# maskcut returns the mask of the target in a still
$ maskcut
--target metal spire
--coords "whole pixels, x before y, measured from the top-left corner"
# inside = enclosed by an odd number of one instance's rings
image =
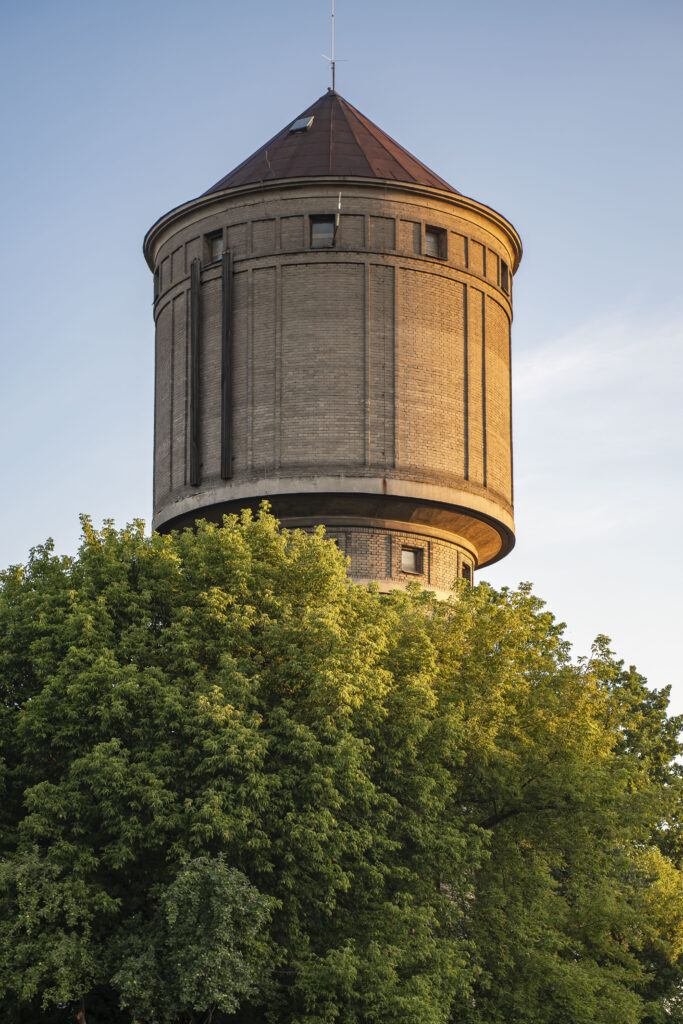
[[[335,54],[334,13],[334,0],[331,0],[331,56],[323,55],[323,57],[331,64],[332,82],[331,91],[336,92],[335,83],[335,73],[336,69]]]

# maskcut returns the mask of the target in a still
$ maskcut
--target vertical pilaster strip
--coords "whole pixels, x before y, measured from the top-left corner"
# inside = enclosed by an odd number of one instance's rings
[[[199,441],[200,411],[200,354],[199,350],[200,340],[200,259],[194,259],[191,264],[190,291],[190,349],[190,480],[190,486],[198,486],[200,482]]]
[[[157,503],[157,486],[158,432],[157,422],[159,397],[158,390],[159,339],[158,338],[158,313],[156,300],[154,306],[155,336],[154,365],[154,409],[153,432],[153,465],[152,472],[153,478],[152,482],[153,486],[153,516],[156,511]]]
[[[190,391],[190,312],[191,306],[190,293],[186,288],[184,307],[184,326],[183,335],[184,345],[183,350],[184,364],[183,368],[184,372],[183,379],[184,384],[183,427],[183,485],[187,486],[189,482],[189,421]]]
[[[173,466],[174,444],[174,433],[175,429],[174,418],[175,378],[176,319],[176,310],[175,312],[176,298],[171,299],[171,323],[170,346],[170,383],[169,406],[169,487],[171,494],[174,489]]]
[[[278,263],[275,270],[275,331],[274,346],[275,350],[274,421],[274,448],[273,457],[276,468],[280,468],[282,461],[282,347],[283,325],[283,292],[284,282],[282,268],[282,264]]]
[[[469,480],[469,366],[468,343],[468,286],[464,283],[463,288],[463,346],[464,394],[463,398],[464,426],[463,433],[464,455],[464,478]]]
[[[365,393],[364,397],[365,433],[365,464],[368,466],[372,464],[372,317],[373,313],[371,296],[372,278],[371,280],[372,268],[366,263],[364,269],[364,378]]]
[[[246,319],[247,345],[245,376],[246,382],[246,410],[247,432],[247,464],[249,469],[253,468],[254,458],[254,427],[253,404],[253,351],[254,347],[253,338],[254,321],[253,308],[254,297],[253,292],[253,271],[250,267],[246,272],[246,286],[247,302]]]
[[[401,278],[399,268],[394,268],[393,321],[393,409],[394,451],[393,466],[398,467],[400,460],[399,421],[400,421],[399,406],[400,399],[399,390],[400,383],[399,378],[400,352],[400,320],[399,315],[401,295]]]
[[[221,335],[221,479],[232,479],[232,310],[232,254],[227,251],[222,254],[222,310]]]
[[[486,398],[487,394],[486,375],[486,294],[482,290],[482,325],[481,329],[482,349],[482,362],[481,366],[482,388],[482,437],[483,459],[483,486],[487,487],[487,413]]]
[[[512,407],[513,400],[512,391],[512,385],[511,346],[511,318],[508,321],[508,357],[507,361],[508,365],[509,391],[509,441],[510,463],[510,502],[514,505],[514,463],[513,440],[513,430]],[[512,272],[510,270],[510,282]]]
[[[389,338],[391,339],[393,357],[394,315],[393,300],[391,304],[391,328],[389,333],[386,326],[388,304],[386,290],[383,294],[382,310],[385,322],[382,334],[382,365],[383,369],[382,376],[382,464],[386,465],[390,457],[387,441],[388,435],[387,406],[388,396],[393,390],[393,374],[390,382],[387,371]],[[395,271],[393,267],[388,269],[387,274],[391,287],[391,293],[393,298]]]

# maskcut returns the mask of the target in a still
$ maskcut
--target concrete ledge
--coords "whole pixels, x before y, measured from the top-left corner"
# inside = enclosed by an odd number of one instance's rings
[[[379,525],[384,521],[391,521],[396,529],[410,526],[416,532],[427,534],[434,530],[444,539],[464,546],[473,553],[478,568],[491,563],[506,555],[514,545],[514,522],[510,513],[495,501],[463,489],[381,477],[272,477],[201,489],[161,507],[153,518],[153,529],[165,531],[191,526],[197,517],[219,522],[224,514],[234,513],[245,507],[256,509],[264,498],[270,502],[275,515],[288,524],[313,525],[317,522],[329,525],[342,519],[355,521],[357,525]]]

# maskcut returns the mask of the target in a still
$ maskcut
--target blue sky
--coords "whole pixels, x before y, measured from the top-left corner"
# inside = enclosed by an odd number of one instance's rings
[[[465,3],[336,0],[337,90],[459,190],[500,210],[519,229],[526,253],[515,281],[514,386],[517,547],[509,557],[481,575],[499,586],[529,580],[567,627],[578,654],[586,653],[595,634],[607,633],[617,653],[659,686],[673,684],[673,707],[683,712],[683,672],[678,642],[682,619],[683,400],[682,190],[683,5],[677,0],[559,4],[524,2]],[[30,547],[53,535],[58,551],[73,552],[78,544],[78,512],[123,523],[136,517],[151,518],[153,367],[152,280],[140,253],[143,234],[161,213],[205,190],[325,91],[328,83],[329,1],[308,0],[250,5],[209,0],[194,6],[172,0],[3,1],[0,10],[0,122],[2,128],[0,254],[2,366],[0,404],[2,496],[0,566],[24,560]]]

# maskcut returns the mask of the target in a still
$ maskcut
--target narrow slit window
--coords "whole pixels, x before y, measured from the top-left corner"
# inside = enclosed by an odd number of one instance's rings
[[[403,546],[401,552],[401,568],[403,572],[414,574],[421,574],[423,571],[423,553],[422,549]]]
[[[446,259],[446,231],[440,228],[431,226],[427,226],[425,230],[425,255],[430,257],[442,259]]]
[[[335,219],[334,215],[316,215],[310,217],[310,240],[311,248],[324,248],[333,247],[335,242]]]
[[[154,298],[158,297],[160,293],[160,270],[158,266],[154,272]]]
[[[470,565],[466,563],[462,563],[462,577],[466,582],[471,584],[472,580],[472,570]]]
[[[504,292],[509,293],[510,289],[510,284],[509,277],[510,279],[509,268],[507,263],[501,260],[501,287]]]

